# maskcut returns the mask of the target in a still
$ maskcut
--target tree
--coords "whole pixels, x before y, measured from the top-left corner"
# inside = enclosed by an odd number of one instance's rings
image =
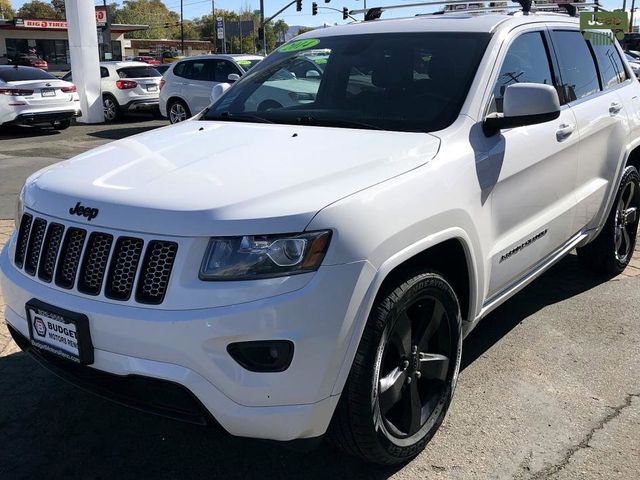
[[[65,5],[65,0],[51,0],[51,5],[61,18],[66,18]]]
[[[15,11],[12,6],[10,0],[0,0],[0,18],[7,19],[11,19],[15,17]]]
[[[315,29],[311,27],[300,26],[297,35],[300,35],[304,33],[305,33],[309,32]]]
[[[149,25],[149,29],[144,31],[127,33],[128,38],[180,38],[180,18],[177,13],[169,10],[161,0],[125,0],[121,8],[116,9],[112,19],[112,23],[135,24]]]
[[[51,4],[43,2],[39,0],[32,0],[29,2],[24,4],[18,11],[16,16],[22,18],[34,18],[57,19],[64,19],[54,8]]]
[[[273,30],[276,37],[276,44],[281,44],[286,42],[286,34],[288,33],[289,27],[287,23],[281,19],[277,20],[273,26]]]

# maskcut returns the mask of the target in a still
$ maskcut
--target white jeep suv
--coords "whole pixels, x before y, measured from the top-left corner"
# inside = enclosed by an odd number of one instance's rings
[[[53,371],[117,401],[171,417],[199,423],[215,422],[234,435],[286,441],[329,437],[342,448],[369,461],[387,464],[404,462],[418,454],[442,423],[453,395],[461,360],[462,340],[483,317],[576,247],[584,264],[601,271],[619,273],[632,256],[638,223],[640,146],[640,85],[632,76],[617,44],[605,34],[581,33],[576,19],[560,15],[444,15],[364,22],[312,31],[279,48],[194,120],[110,143],[30,176],[21,194],[16,231],[0,256],[0,274],[9,329],[17,343]],[[308,49],[322,49],[327,58],[316,92],[283,107],[258,110],[253,97],[265,97],[264,84],[276,82]]]

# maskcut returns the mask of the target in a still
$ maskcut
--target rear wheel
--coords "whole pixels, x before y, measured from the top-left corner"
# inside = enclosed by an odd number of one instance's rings
[[[409,276],[394,285],[391,292],[378,300],[367,322],[352,368],[330,428],[329,439],[340,448],[369,462],[391,465],[406,462],[421,452],[442,423],[452,398],[460,365],[462,337],[460,307],[454,291],[443,277],[433,271]]]
[[[109,123],[113,122],[117,120],[121,117],[121,111],[119,106],[115,98],[109,95],[103,95],[103,101],[104,117],[106,122]]]
[[[191,117],[191,113],[187,105],[181,100],[172,100],[168,106],[168,115],[170,123],[173,124],[181,122],[186,120]]]
[[[632,166],[627,166],[624,171],[620,185],[614,203],[604,226],[602,230],[594,240],[585,246],[577,249],[578,256],[585,265],[598,272],[612,274],[619,274],[627,267],[633,255],[635,248],[639,217],[640,197],[640,176],[636,168]]]

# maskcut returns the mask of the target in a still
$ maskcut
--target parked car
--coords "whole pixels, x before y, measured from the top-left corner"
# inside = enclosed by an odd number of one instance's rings
[[[101,84],[105,122],[111,122],[116,121],[125,113],[136,111],[147,111],[159,116],[158,101],[161,75],[154,67],[142,62],[118,61],[100,62]],[[62,79],[72,81],[72,72],[68,72]]]
[[[136,61],[146,63],[150,65],[156,66],[161,64],[161,62],[155,58],[151,56],[135,56],[137,57],[133,57],[133,61]]]
[[[182,55],[175,51],[164,51],[161,55],[161,62],[164,64],[170,64],[178,60],[185,58],[184,55]]]
[[[637,77],[635,78],[640,78],[640,62],[638,59],[631,55],[627,52],[625,52],[625,54],[627,61],[633,72],[633,74]]]
[[[169,118],[170,123],[178,123],[201,111],[209,105],[213,86],[219,83],[233,82],[261,61],[263,57],[254,55],[202,55],[188,58],[174,63],[163,76],[160,95],[160,111],[162,115]]]
[[[79,97],[75,87],[72,83],[61,80],[39,68],[14,65],[16,66],[0,66],[0,127],[11,124],[23,124],[49,126],[61,131],[69,127],[73,118],[81,115],[79,103]]]
[[[28,54],[20,54],[12,59],[12,64],[22,66],[29,66],[37,68],[44,70],[48,70],[48,62],[36,55]]]
[[[615,40],[590,43],[573,17],[533,12],[529,15],[443,15],[360,22],[307,32],[277,49],[202,113],[187,122],[112,142],[31,176],[20,193],[15,232],[0,255],[0,276],[9,330],[19,346],[62,377],[137,408],[197,423],[215,422],[232,435],[310,444],[325,435],[340,448],[370,462],[399,465],[418,455],[442,424],[453,396],[461,363],[463,340],[483,318],[574,249],[587,267],[613,275],[623,271],[633,255],[640,214],[640,112],[636,100],[640,87]],[[260,111],[252,97],[313,47],[330,51],[314,101]],[[220,72],[220,82],[233,70],[219,58],[204,57],[177,63],[186,81],[211,81],[201,72]],[[58,415],[75,406],[56,404]]]

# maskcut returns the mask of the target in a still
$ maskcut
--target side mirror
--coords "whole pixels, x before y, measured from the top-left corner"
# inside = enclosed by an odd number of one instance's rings
[[[210,98],[211,102],[212,104],[225,94],[224,93],[232,86],[228,83],[217,83],[212,89]]]
[[[503,100],[503,115],[498,114],[484,118],[483,129],[485,135],[492,136],[502,129],[538,124],[550,121],[558,118],[560,114],[560,106],[557,91],[553,86],[543,84],[527,83],[516,83],[508,86],[505,90]]]
[[[240,75],[233,73],[231,74],[229,74],[227,78],[229,82],[234,82],[240,79]]]

